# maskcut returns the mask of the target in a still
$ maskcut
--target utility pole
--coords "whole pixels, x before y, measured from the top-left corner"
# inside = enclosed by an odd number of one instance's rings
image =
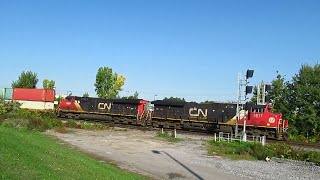
[[[253,87],[254,86],[248,86],[249,82],[248,79],[253,77],[254,70],[250,70],[248,69],[246,73],[245,82],[245,98],[244,102],[245,108],[245,112],[243,126],[243,141],[246,142],[247,140],[246,129],[247,112],[248,110],[248,114],[249,112],[250,114],[249,109],[247,106],[247,94],[252,93]]]
[[[238,121],[240,121],[240,116],[241,112],[240,109],[240,105],[243,107],[245,104],[245,108],[241,108],[245,110],[243,122],[243,133],[242,131],[243,137],[243,141],[245,141],[247,140],[246,135],[246,114],[247,116],[246,111],[248,110],[246,106],[247,98],[247,94],[252,93],[253,86],[248,86],[249,82],[248,81],[249,78],[253,77],[254,70],[247,70],[246,74],[244,77],[240,72],[238,75],[238,86],[237,105],[237,115],[235,131],[235,134],[237,137],[238,133],[238,125],[239,127]],[[244,92],[244,94],[245,92],[244,99],[241,98],[243,97],[242,94]],[[243,90],[245,86],[245,91],[244,91]]]
[[[238,84],[237,99],[237,107],[236,111],[237,110],[236,112],[237,116],[236,121],[235,132],[235,136],[238,136],[238,122],[240,119],[240,112],[241,96],[241,90],[242,78],[241,80],[242,75],[240,72],[238,75]]]

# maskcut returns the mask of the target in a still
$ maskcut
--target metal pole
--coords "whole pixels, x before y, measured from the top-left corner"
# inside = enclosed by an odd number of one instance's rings
[[[237,115],[236,121],[235,132],[235,136],[238,136],[238,122],[240,118],[240,112],[239,108],[241,107],[239,107],[241,96],[241,73],[239,73],[238,76],[238,85],[237,100],[237,113],[236,111]]]
[[[243,141],[246,142],[247,141],[246,130],[246,118],[247,112],[246,108],[247,110],[246,104],[247,98],[247,94],[245,91],[245,98],[244,102],[245,106],[244,111],[245,111],[244,115],[243,130]],[[245,84],[246,86],[248,83],[247,79],[246,77]]]
[[[263,92],[262,103],[264,106],[266,104],[265,100],[266,94],[266,85],[264,82],[262,85],[263,87],[261,88],[263,88],[262,92],[263,90],[262,94]]]
[[[257,105],[259,105],[261,101],[260,100],[261,96],[260,98],[261,94],[260,89],[260,84],[258,84],[257,87],[257,103],[256,101]]]

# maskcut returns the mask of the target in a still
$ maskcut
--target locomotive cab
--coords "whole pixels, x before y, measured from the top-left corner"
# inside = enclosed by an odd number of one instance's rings
[[[270,110],[272,110],[272,106],[269,104],[265,104],[267,105],[252,105],[246,106],[248,111],[247,116],[247,125],[252,126],[257,129],[262,128],[266,130],[268,135],[274,136],[274,138],[279,139],[285,139],[286,133],[286,131],[288,127],[288,121],[282,119],[282,114],[280,113],[274,113]]]

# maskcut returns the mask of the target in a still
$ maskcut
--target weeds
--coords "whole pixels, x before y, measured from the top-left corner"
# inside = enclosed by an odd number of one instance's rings
[[[225,142],[216,142],[212,140],[208,144],[208,153],[210,154],[223,156],[227,157],[231,159],[252,159],[263,160],[267,157],[277,157],[282,159],[286,159],[306,161],[313,162],[320,165],[320,152],[310,151],[306,151],[294,149],[288,145],[282,143],[268,144],[264,146],[258,143],[233,142],[229,143]]]
[[[0,122],[3,126],[10,127],[25,128],[42,132],[49,129],[54,129],[54,128],[58,129],[63,127],[72,128],[84,129],[91,130],[101,130],[109,128],[101,124],[95,123],[79,122],[72,120],[67,121],[66,123],[62,123],[62,122],[59,118],[58,120],[53,112],[33,111],[19,108],[19,104],[14,102],[8,102],[0,99]],[[65,130],[60,129],[61,132]]]
[[[163,138],[171,142],[179,142],[184,140],[180,138],[175,138],[170,134],[167,132],[163,132],[165,133],[160,133],[159,132],[158,137]]]
[[[93,130],[104,130],[110,128],[107,126],[103,125],[99,123],[91,123],[83,121],[67,120],[67,121],[63,123],[63,125],[64,127],[80,129]]]
[[[59,128],[55,128],[54,130],[59,133],[65,134],[70,132],[71,131],[64,127],[57,127]]]

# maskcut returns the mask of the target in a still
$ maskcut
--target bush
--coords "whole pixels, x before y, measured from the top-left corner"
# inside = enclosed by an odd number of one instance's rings
[[[7,101],[3,100],[5,99],[0,98],[0,115],[5,115],[9,113],[14,113],[20,109],[20,106],[21,104],[17,102]]]
[[[215,154],[227,157],[233,159],[252,159],[265,160],[266,157],[274,157],[291,159],[295,160],[308,161],[316,163],[320,165],[320,152],[312,151],[306,151],[294,149],[284,143],[280,143],[268,144],[264,146],[260,144],[256,143],[242,142],[233,142],[229,143],[225,142],[216,142],[212,140],[208,144],[208,154]]]
[[[37,111],[33,111],[25,109],[21,109],[19,108],[20,104],[12,102],[0,101],[0,123],[5,126],[10,127],[26,128],[34,130],[43,131],[53,128],[62,126],[62,124],[61,120],[55,118],[55,113]]]
[[[29,120],[22,118],[11,118],[7,119],[4,119],[4,121],[2,123],[3,126],[8,127],[23,128],[27,127],[27,125],[29,122]]]
[[[33,130],[37,130],[42,132],[49,129],[60,127],[62,126],[62,124],[61,120],[48,118],[31,118],[29,121],[28,125],[27,123],[27,128]]]

